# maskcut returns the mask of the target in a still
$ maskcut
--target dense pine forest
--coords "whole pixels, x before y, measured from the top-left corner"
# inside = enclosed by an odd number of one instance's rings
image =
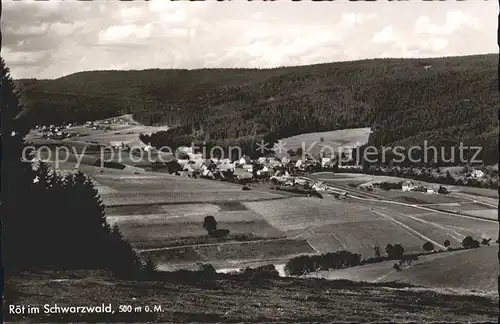
[[[252,146],[256,142],[262,140],[271,141],[303,133],[359,127],[372,127],[374,131],[370,139],[372,145],[423,145],[424,139],[431,145],[447,147],[458,144],[483,146],[480,158],[487,163],[496,163],[498,159],[498,78],[497,74],[498,54],[424,59],[378,59],[270,69],[213,69],[179,70],[105,71],[80,72],[54,80],[20,80],[31,119],[37,123],[53,124],[61,122],[92,120],[131,112],[137,120],[146,124],[165,124],[182,126],[174,130],[143,138],[158,146],[165,145],[174,146],[203,140],[213,144]]]

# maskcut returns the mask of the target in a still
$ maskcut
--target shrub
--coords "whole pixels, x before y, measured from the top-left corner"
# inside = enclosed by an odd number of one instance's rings
[[[427,242],[423,244],[423,249],[426,251],[430,251],[434,250],[434,246],[431,242]]]
[[[445,240],[444,242],[444,246],[447,247],[449,247],[451,243],[450,242],[449,240]]]
[[[257,279],[279,278],[279,273],[276,269],[274,265],[271,264],[269,265],[260,266],[256,268],[252,268],[248,267],[243,270],[243,274],[252,278]]]
[[[361,262],[361,255],[347,251],[337,251],[337,252],[311,256],[300,256],[290,259],[285,266],[285,272],[289,275],[303,275],[312,272],[322,270],[337,269],[345,267],[358,266]]]
[[[468,236],[464,238],[462,242],[463,247],[468,249],[471,248],[476,248],[480,246],[479,241],[474,239],[472,236]]]
[[[395,183],[391,182],[382,182],[378,184],[379,188],[383,189],[384,190],[401,190],[402,188],[402,182]]]
[[[228,234],[229,236],[230,231],[226,229],[219,229],[209,232],[209,236],[215,238],[222,238],[227,236]]]
[[[394,263],[393,268],[397,271],[401,271],[401,268],[399,264],[398,263]]]
[[[210,234],[210,233],[215,231],[217,228],[217,223],[214,217],[209,215],[204,218],[203,228]]]
[[[217,273],[215,268],[210,264],[202,264],[201,266],[200,264],[198,271],[204,275],[207,276],[213,276]]]
[[[287,275],[294,276],[298,276],[306,274],[313,271],[313,268],[311,260],[309,256],[299,256],[291,259],[286,263],[285,268],[285,272]]]
[[[386,247],[385,252],[386,250],[387,256],[391,259],[398,259],[402,257],[404,253],[404,249],[401,244],[397,244],[393,245],[392,244],[388,244]]]
[[[486,239],[485,237],[483,240],[482,238],[481,244],[485,246],[489,246],[490,244],[491,238]]]

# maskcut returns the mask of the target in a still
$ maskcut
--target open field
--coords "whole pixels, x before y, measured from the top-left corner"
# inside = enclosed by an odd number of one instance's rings
[[[491,237],[498,228],[489,223],[421,210],[408,206],[350,199],[339,201],[330,196],[323,199],[299,197],[277,191],[261,189],[257,186],[250,191],[243,191],[240,185],[201,179],[193,179],[151,172],[129,167],[123,170],[106,169],[104,173],[99,173],[97,168],[85,165],[79,168],[90,173],[107,208],[108,221],[118,224],[126,238],[139,250],[169,248],[146,253],[160,262],[160,266],[166,269],[181,266],[193,266],[200,262],[209,262],[218,268],[225,268],[244,263],[253,264],[267,261],[284,263],[289,257],[302,253],[324,253],[344,249],[370,257],[376,244],[382,247],[389,243],[401,243],[407,252],[417,252],[422,250],[422,244],[428,240],[441,244],[448,238],[454,245],[459,245],[464,235],[485,236]],[[451,211],[455,209],[466,214],[493,218],[493,210],[473,202],[473,195],[460,192],[460,187],[451,195],[431,195],[415,192],[390,191],[376,190],[370,193],[386,199],[408,204],[420,204]],[[401,178],[351,174],[319,173],[313,177],[346,187],[350,183],[362,184],[377,181],[405,181]],[[220,229],[230,229],[230,235],[222,241],[209,239],[202,227],[203,216],[215,216]],[[84,164],[93,164],[99,155],[87,155],[84,159]],[[128,153],[122,152],[122,162],[132,164],[137,161],[126,161]],[[66,167],[71,169],[72,159]],[[81,137],[87,140],[93,135]]]
[[[103,187],[102,198],[106,206],[153,204],[203,202],[209,203],[213,202],[236,201],[271,199],[277,199],[285,197],[278,192],[274,193],[255,190],[243,191],[242,186],[235,184],[202,179],[194,179],[158,173],[149,173],[135,174],[115,172],[112,173],[107,171],[103,174],[95,173],[91,175],[95,182],[98,190]]]
[[[415,214],[415,217],[438,224],[442,226],[448,227],[464,235],[471,235],[477,238],[493,238],[494,241],[498,237],[499,227],[498,223],[484,221],[477,219],[459,217],[452,215],[448,215],[440,213],[430,213]]]
[[[492,222],[424,210],[409,206],[367,201],[337,201],[329,197],[322,200],[313,198],[292,198],[283,201],[279,200],[260,202],[245,202],[246,206],[264,217],[270,224],[284,232],[290,237],[298,237],[306,239],[319,252],[323,253],[343,249],[359,253],[365,256],[372,256],[374,245],[384,246],[390,243],[401,243],[407,252],[417,252],[422,250],[423,243],[427,241],[435,242],[435,246],[441,246],[445,240],[450,240],[454,246],[459,245],[465,236],[472,234],[476,237],[491,237],[498,232],[498,224]]]
[[[66,132],[71,133],[79,133],[82,138],[86,141],[95,141],[102,145],[109,145],[109,141],[123,142],[132,147],[143,147],[146,145],[139,140],[139,133],[149,134],[160,131],[168,130],[168,126],[148,126],[142,125],[135,121],[130,114],[116,117],[117,118],[121,118],[122,122],[120,123],[112,123],[104,125],[109,126],[112,130],[95,130],[89,127],[81,126],[72,127],[65,129]],[[108,119],[104,119],[101,121],[111,120],[114,118],[110,118]]]
[[[161,265],[173,263],[192,263],[201,262],[208,263],[212,261],[227,261],[229,265],[231,260],[263,260],[284,257],[292,257],[298,254],[309,254],[315,252],[305,240],[278,239],[273,240],[265,240],[242,242],[230,242],[215,244],[206,244],[167,248],[141,252],[141,255],[150,257]]]
[[[303,148],[304,154],[306,151],[314,156],[318,156],[322,148],[326,146],[325,153],[331,153],[331,148],[333,148],[335,154],[336,154],[344,150],[349,150],[360,145],[367,143],[371,130],[369,127],[367,128],[360,128],[336,130],[336,131],[323,132],[307,133],[281,139],[282,142],[286,151],[290,149],[296,150],[299,148]],[[278,156],[282,156],[285,152],[275,154]]]
[[[116,123],[104,124],[104,126],[109,127],[111,130],[97,129],[91,127],[81,126],[75,126],[64,129],[64,133],[74,134],[78,134],[78,138],[70,138],[59,140],[43,138],[41,130],[33,130],[26,136],[26,140],[33,143],[36,146],[67,146],[71,152],[73,148],[80,153],[85,146],[87,152],[90,151],[89,145],[96,145],[109,146],[111,142],[122,142],[132,148],[142,148],[147,145],[139,140],[140,133],[147,134],[168,130],[168,126],[148,126],[142,125],[133,120],[131,115],[124,115],[116,117],[121,119],[123,123]],[[131,161],[124,161],[123,163],[130,164],[137,164],[137,162]],[[122,157],[125,160],[127,159],[124,154]],[[101,121],[110,120],[113,118],[101,120]]]
[[[331,271],[323,271],[309,275],[333,280],[340,279],[374,282],[385,282],[398,281],[426,287],[441,288],[449,288],[461,290],[473,290],[490,293],[498,296],[498,277],[499,271],[498,254],[498,245],[474,249],[439,253],[422,256],[409,267],[405,267],[403,271],[397,272],[392,267],[394,261],[390,261]]]
[[[154,207],[163,207],[163,212],[149,215],[147,210],[141,215],[117,215],[113,213],[113,208],[108,208],[107,213],[108,222],[119,225],[124,236],[138,249],[143,249],[181,245],[185,242],[217,242],[217,239],[208,239],[207,232],[202,226],[204,217],[210,214],[216,218],[219,229],[227,229],[231,233],[223,241],[243,237],[248,240],[255,239],[285,238],[284,234],[269,224],[263,219],[252,211],[246,210],[224,211],[219,206],[208,204],[204,205],[188,204],[184,205],[176,205],[150,206]],[[135,207],[136,211],[142,207]]]
[[[425,240],[393,221],[382,216],[360,204],[337,201],[330,197],[325,199],[307,198],[291,198],[283,201],[279,200],[260,202],[248,202],[244,203],[248,208],[263,216],[270,224],[286,233],[290,237],[305,238],[319,252],[324,253],[343,249],[359,253],[365,256],[372,256],[374,245],[384,246],[390,243],[401,243],[409,251],[420,251]]]
[[[492,237],[498,230],[498,225],[476,219],[431,212],[410,206],[417,203],[436,208],[460,209],[462,213],[477,213],[483,206],[453,195],[431,195],[415,192],[382,191],[372,192],[386,199],[401,202],[397,204],[351,198],[341,201],[327,194],[324,199],[308,197],[298,197],[277,191],[260,189],[258,185],[249,191],[243,191],[240,185],[203,179],[193,179],[151,172],[136,174],[130,170],[119,170],[107,169],[101,175],[96,168],[85,166],[93,178],[107,208],[108,221],[119,225],[125,236],[136,249],[157,249],[165,247],[177,247],[173,250],[155,252],[154,256],[162,261],[162,266],[168,268],[193,265],[199,262],[209,262],[220,268],[226,268],[246,262],[286,262],[288,257],[302,253],[325,253],[343,249],[362,254],[365,258],[373,256],[373,246],[401,243],[407,252],[420,252],[425,241],[432,240],[438,248],[448,238],[457,247],[465,235]],[[230,235],[223,240],[209,239],[202,227],[203,216],[215,216],[220,229],[230,229]],[[263,243],[263,240],[275,240],[279,243]],[[284,244],[283,238],[289,238],[288,243]],[[263,249],[263,253],[256,253],[257,249]],[[333,175],[341,179],[345,175]]]
[[[443,226],[432,222],[423,220],[413,216],[414,215],[393,212],[387,209],[379,212],[380,214],[396,223],[414,233],[415,235],[420,236],[423,241],[429,241],[433,243],[435,247],[444,249],[443,243],[445,240],[449,240],[453,246],[459,245],[463,239],[465,237],[448,226]],[[422,249],[420,245],[420,252]]]
[[[383,248],[388,244],[401,243],[405,248],[405,250],[414,252],[421,251],[421,246],[425,241],[389,220],[383,219],[375,219],[363,221],[327,225],[307,232],[299,237],[307,237],[310,244],[322,253],[326,253],[341,250],[347,250],[351,252],[358,253],[365,257],[370,257],[374,255],[374,246],[377,245]]]
[[[220,190],[215,192],[211,189],[199,190],[195,192],[189,190],[172,192],[165,191],[147,192],[133,193],[135,192],[110,192],[107,186],[102,188],[101,197],[106,206],[139,205],[155,204],[196,203],[204,202],[209,203],[216,201],[224,202],[225,201],[256,201],[274,199],[282,199],[281,196],[263,192],[236,190],[228,190],[224,191]]]
[[[195,322],[380,322],[409,321],[421,323],[426,322],[496,322],[498,315],[498,297],[450,294],[437,290],[413,288],[397,288],[386,283],[373,284],[344,281],[331,281],[316,279],[278,278],[258,284],[233,275],[218,275],[214,284],[210,286],[180,281],[179,277],[163,280],[138,282],[117,280],[105,274],[86,271],[74,272],[27,273],[9,280],[9,287],[6,291],[7,305],[13,304],[39,306],[48,302],[40,300],[40,296],[51,296],[50,303],[63,306],[76,305],[95,305],[111,303],[116,309],[120,305],[147,306],[161,305],[162,312],[143,312],[106,314],[58,315],[41,314],[35,315],[5,315],[6,322]]]

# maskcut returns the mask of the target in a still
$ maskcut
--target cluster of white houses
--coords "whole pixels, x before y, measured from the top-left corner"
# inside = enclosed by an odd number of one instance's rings
[[[201,176],[215,179],[221,173],[229,171],[238,179],[251,178],[255,176],[262,177],[289,178],[291,170],[297,171],[304,170],[311,165],[320,163],[324,166],[326,162],[324,164],[306,156],[304,160],[297,156],[286,156],[281,159],[273,156],[263,157],[253,160],[248,155],[244,155],[238,159],[233,161],[228,158],[212,158],[208,159],[204,158],[202,154],[193,153],[191,148],[180,148],[177,152],[177,161],[183,169],[178,174],[190,176]]]

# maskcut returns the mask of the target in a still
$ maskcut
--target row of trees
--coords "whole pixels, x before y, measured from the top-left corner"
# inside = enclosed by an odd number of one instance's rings
[[[347,251],[337,251],[339,252],[328,253],[320,255],[304,255],[292,258],[285,264],[285,272],[287,275],[298,276],[321,270],[339,269],[341,268],[359,265],[361,260],[361,255]]]
[[[387,244],[385,251],[386,255],[382,256],[380,246],[376,245],[374,248],[374,256],[366,259],[362,259],[360,254],[353,253],[348,251],[340,251],[332,253],[328,253],[319,255],[303,255],[292,258],[285,264],[285,272],[287,275],[298,276],[307,274],[313,272],[324,270],[331,270],[367,264],[376,263],[389,260],[399,260],[399,262],[394,264],[394,268],[399,271],[404,263],[411,265],[412,261],[418,260],[418,256],[423,253],[411,254],[405,254],[404,247],[400,244]],[[482,239],[481,243],[470,235],[463,239],[462,244],[463,248],[467,249],[472,248],[478,248],[481,244],[486,246],[490,244],[491,239]],[[428,241],[423,244],[422,249],[426,252],[436,251],[433,243]],[[451,242],[445,239],[444,246],[450,248]]]

